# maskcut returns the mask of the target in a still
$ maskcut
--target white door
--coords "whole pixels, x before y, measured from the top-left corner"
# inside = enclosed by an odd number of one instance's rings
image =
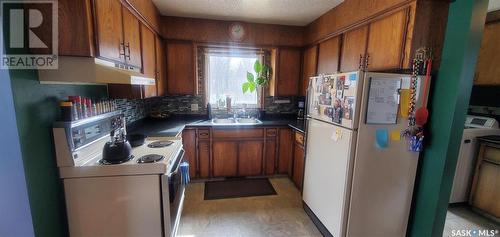
[[[340,127],[313,119],[308,119],[307,145],[303,192],[303,200],[325,226],[333,236],[343,236],[345,231],[346,219],[346,213],[348,205],[348,192],[350,185],[349,172],[352,161],[351,159],[354,148],[351,141],[355,140],[356,133],[351,130]]]

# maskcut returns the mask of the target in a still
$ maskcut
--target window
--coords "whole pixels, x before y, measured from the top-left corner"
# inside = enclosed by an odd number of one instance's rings
[[[226,96],[231,96],[233,107],[240,107],[245,103],[249,108],[254,107],[258,107],[259,103],[259,92],[247,93],[242,93],[242,85],[246,80],[247,72],[254,72],[253,66],[256,60],[261,60],[262,56],[258,54],[254,51],[241,53],[231,52],[226,50],[226,52],[208,52],[206,55],[206,72],[207,94],[207,100],[214,105],[225,105]]]

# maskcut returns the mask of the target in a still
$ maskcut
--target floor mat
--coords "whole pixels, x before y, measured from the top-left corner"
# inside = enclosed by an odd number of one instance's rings
[[[275,195],[277,194],[272,185],[267,178],[249,179],[240,179],[231,179],[220,181],[205,182],[204,200],[224,199],[229,198],[234,198],[256,196]]]

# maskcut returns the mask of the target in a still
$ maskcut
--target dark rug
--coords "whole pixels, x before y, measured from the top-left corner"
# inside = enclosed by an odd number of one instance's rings
[[[231,179],[219,181],[205,182],[204,200],[224,199],[229,198],[234,198],[256,196],[275,195],[277,194],[269,180],[267,178],[249,179],[240,179]]]

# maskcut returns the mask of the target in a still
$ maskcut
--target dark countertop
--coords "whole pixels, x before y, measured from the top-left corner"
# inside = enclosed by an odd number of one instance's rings
[[[481,142],[485,142],[492,143],[498,145],[500,145],[500,136],[496,135],[491,135],[487,136],[484,136],[476,138]]]
[[[193,127],[231,127],[231,128],[272,126],[288,126],[300,132],[305,133],[305,120],[277,119],[272,119],[262,120],[262,124],[250,125],[231,125],[227,126],[221,125],[213,125],[210,121],[203,117],[197,116],[178,116],[166,119],[156,119],[146,118],[135,122],[127,126],[127,130],[129,134],[138,133],[148,136],[161,136],[174,137],[180,134],[186,126]]]

